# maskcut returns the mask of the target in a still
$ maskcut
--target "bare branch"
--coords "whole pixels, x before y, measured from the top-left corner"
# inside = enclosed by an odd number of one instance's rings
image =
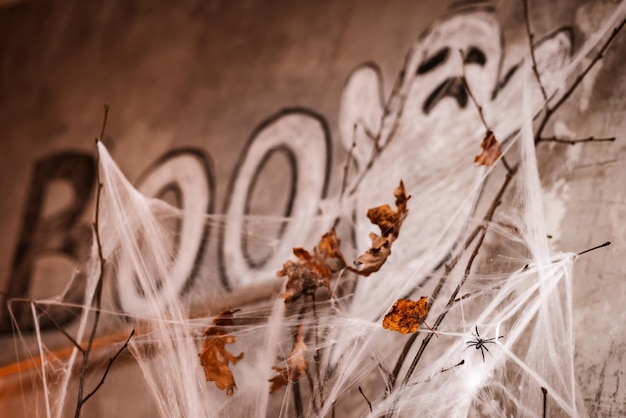
[[[34,304],[36,309],[38,310],[48,318],[59,332],[61,332],[74,346],[77,349],[84,355],[85,353],[85,349],[69,334],[61,324],[59,324],[53,316],[49,314],[48,310],[42,308],[41,304],[33,301],[32,303]]]
[[[460,366],[464,364],[465,362],[465,360],[463,358],[461,361],[453,366],[451,366],[447,368],[442,368],[441,373],[447,372],[448,371],[452,369]]]
[[[603,56],[610,45],[622,29],[626,23],[626,18],[624,18],[613,30],[611,34],[591,61],[577,77],[572,84],[558,101],[554,105],[547,107],[545,114],[535,134],[535,143],[540,142],[543,137],[543,131],[554,113],[566,102],[583,80],[591,70]]]
[[[577,139],[573,139],[561,138],[553,136],[554,137],[544,137],[537,139],[536,143],[548,142],[561,143],[561,144],[574,145],[582,143],[595,142],[614,142],[616,139],[616,137],[609,137],[597,138],[592,136],[585,138]]]
[[[485,119],[483,112],[482,105],[481,107],[472,92],[467,81],[465,69],[465,55],[463,50],[459,50],[461,56],[462,62],[462,81],[465,88],[471,100],[475,106],[478,111],[481,121],[487,132],[491,130]]]
[[[608,241],[602,244],[598,245],[580,252],[577,255],[579,256],[589,252],[593,251],[597,249],[603,248],[608,246],[612,244],[610,243],[612,242]]]
[[[86,403],[97,391],[103,385],[106,378],[113,364],[124,350],[128,348],[129,341],[135,335],[135,330],[133,329],[125,342],[115,354],[114,356],[109,358],[108,364],[99,382],[93,390],[88,394],[85,397],[82,401],[82,404]]]
[[[98,148],[96,146],[97,183],[96,202],[93,227],[97,248],[100,266],[95,292],[92,302],[94,309],[94,320],[86,348],[84,349],[80,374],[79,381],[77,403],[75,414],[75,418],[79,418],[84,401],[83,394],[87,372],[88,361],[92,349],[99,323],[100,317],[104,274],[106,261],[103,255],[101,237],[100,238],[99,226],[101,195],[103,186],[100,173],[100,156]],[[96,139],[96,145],[101,141],[104,135],[109,109],[105,103],[104,108],[104,113],[103,124],[101,130],[100,137]],[[93,395],[93,391],[89,394],[89,398]]]
[[[358,389],[360,393],[367,403],[369,408],[370,412],[373,412],[372,404],[371,403],[367,397],[364,393],[361,387],[362,386],[358,386]]]
[[[534,35],[531,30],[530,23],[530,15],[529,11],[528,0],[522,0],[523,5],[524,9],[524,18],[526,30],[529,42],[529,46],[530,54],[532,62],[532,67],[534,75],[539,85],[544,101],[544,107],[547,111],[548,101],[548,96],[543,85],[538,69],[536,61],[534,46]]]

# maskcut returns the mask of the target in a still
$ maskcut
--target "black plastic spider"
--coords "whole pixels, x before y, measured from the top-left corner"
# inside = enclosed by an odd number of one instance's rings
[[[468,341],[465,343],[469,345],[465,348],[475,347],[477,350],[480,349],[483,360],[483,362],[485,361],[484,350],[490,352],[485,344],[495,344],[495,340],[498,338],[503,338],[503,336],[496,337],[485,339],[481,338],[476,325],[475,329],[476,333],[472,333],[476,338],[476,340]]]

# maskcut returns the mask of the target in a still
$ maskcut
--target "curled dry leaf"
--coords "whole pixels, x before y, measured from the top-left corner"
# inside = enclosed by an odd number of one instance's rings
[[[284,299],[286,304],[294,301],[304,295],[312,295],[318,287],[325,286],[331,293],[330,284],[330,278],[332,271],[325,262],[323,257],[315,250],[313,254],[302,248],[293,248],[294,255],[299,259],[295,262],[289,260],[284,264],[282,269],[276,273],[278,277],[287,276],[288,278],[285,291],[278,296]]]
[[[418,328],[425,318],[428,312],[428,296],[422,296],[418,301],[414,301],[405,299],[398,299],[394,304],[389,312],[385,316],[383,320],[383,328],[395,331],[404,334],[416,332]]]
[[[385,262],[391,251],[391,245],[393,241],[393,236],[391,235],[381,237],[374,233],[370,233],[370,238],[372,243],[369,249],[363,254],[358,257],[357,263],[361,268],[356,272],[360,275],[367,276],[379,270]]]
[[[231,396],[236,386],[234,377],[229,367],[229,363],[235,364],[244,357],[244,353],[235,356],[226,350],[225,345],[235,343],[237,337],[230,335],[225,327],[230,326],[234,324],[233,317],[234,311],[229,310],[221,313],[213,320],[214,326],[208,327],[204,333],[206,337],[199,355],[201,364],[205,373],[206,381],[213,381],[219,390],[226,390],[227,395]]]
[[[357,264],[360,268],[351,270],[360,275],[367,276],[379,270],[386,261],[391,252],[391,247],[394,241],[398,238],[403,219],[408,212],[407,203],[411,196],[407,195],[402,180],[399,185],[394,191],[395,201],[397,209],[394,212],[388,204],[369,209],[367,215],[371,222],[379,227],[382,235],[380,236],[374,233],[370,233],[370,237],[372,244],[368,250],[357,259]]]
[[[286,276],[288,279],[285,292],[281,293],[279,297],[284,299],[286,304],[294,301],[304,295],[310,295],[314,293],[316,289],[323,286],[331,293],[330,280],[333,270],[327,263],[327,258],[336,258],[340,260],[345,264],[344,258],[339,248],[340,242],[334,230],[323,235],[317,247],[314,249],[313,254],[302,248],[294,248],[293,253],[297,257],[297,261],[288,260],[277,273],[278,277]]]
[[[287,360],[287,367],[271,367],[278,373],[268,381],[272,383],[270,390],[270,394],[277,391],[283,386],[285,386],[290,382],[298,381],[300,377],[306,373],[307,365],[304,355],[307,347],[302,334],[302,324],[300,324],[298,330],[292,350]]]
[[[500,145],[496,138],[492,130],[487,130],[484,138],[481,144],[482,152],[475,157],[475,163],[485,166],[491,166],[500,158],[501,154],[500,149]]]
[[[336,234],[335,230],[333,228],[331,231],[323,235],[318,245],[318,249],[321,254],[328,258],[335,258],[341,260],[345,264],[344,256],[340,250],[340,241]]]
[[[396,199],[396,211],[393,211],[388,204],[373,208],[370,208],[367,213],[367,216],[373,224],[377,225],[380,229],[382,236],[387,236],[391,233],[395,239],[398,237],[403,218],[408,214],[407,203],[411,196],[407,196],[402,179],[399,185],[394,191],[394,195]]]

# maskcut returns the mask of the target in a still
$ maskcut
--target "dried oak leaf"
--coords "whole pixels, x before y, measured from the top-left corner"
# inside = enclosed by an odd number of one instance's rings
[[[422,296],[418,301],[414,301],[405,299],[398,299],[394,304],[389,312],[385,316],[383,320],[383,328],[399,332],[403,334],[411,333],[415,333],[420,325],[422,323],[428,312],[428,296]]]
[[[391,245],[394,240],[393,235],[383,236],[379,236],[373,232],[369,236],[372,242],[370,248],[363,254],[358,257],[357,263],[360,267],[357,272],[359,275],[366,276],[378,271],[382,266],[391,252]]]
[[[336,258],[340,260],[345,264],[345,260],[343,255],[339,248],[340,244],[340,241],[336,234],[335,230],[333,228],[331,231],[323,235],[319,242],[318,247],[319,253],[329,258]]]
[[[405,188],[402,180],[401,180],[398,187],[394,191],[394,196],[396,199],[395,203],[397,207],[397,212],[404,215],[409,211],[406,207],[407,202],[411,196],[406,194]]]
[[[372,233],[369,236],[372,243],[369,249],[363,254],[359,256],[356,263],[359,267],[358,269],[348,268],[352,271],[362,276],[368,276],[373,273],[378,271],[386,261],[391,252],[391,247],[396,238],[398,238],[403,219],[408,212],[407,203],[411,196],[406,193],[402,179],[394,192],[397,208],[394,212],[388,204],[368,209],[367,215],[371,222],[380,228],[382,236]]]
[[[282,269],[277,272],[278,277],[286,276],[288,279],[285,292],[281,293],[279,297],[284,299],[286,304],[293,302],[303,295],[310,295],[314,293],[318,287],[324,286],[331,294],[330,281],[332,271],[325,261],[326,256],[329,252],[334,254],[338,249],[338,241],[335,234],[334,241],[331,235],[325,239],[328,234],[325,234],[320,243],[322,250],[314,249],[313,255],[303,248],[294,248],[293,253],[299,259],[296,261],[288,260],[284,264]]]
[[[500,149],[500,145],[496,138],[492,130],[487,130],[484,138],[481,144],[482,152],[476,156],[474,161],[480,165],[487,166],[491,166],[500,158],[501,154]]]
[[[204,331],[205,339],[203,346],[199,354],[201,364],[205,373],[206,381],[213,381],[219,390],[226,390],[226,395],[231,396],[236,388],[234,377],[229,367],[229,363],[235,364],[244,357],[244,353],[235,356],[226,350],[225,345],[235,343],[237,338],[230,335],[224,326],[234,325],[233,317],[234,311],[228,310],[221,313],[213,320],[214,326],[209,327]]]
[[[307,365],[304,356],[307,347],[302,334],[302,324],[300,324],[294,343],[292,350],[287,360],[287,367],[279,367],[275,366],[271,368],[278,373],[268,381],[272,383],[270,390],[270,394],[277,391],[283,386],[285,386],[290,382],[298,381],[300,377],[306,373]]]
[[[402,179],[399,185],[394,191],[394,196],[396,199],[396,212],[387,204],[369,209],[367,213],[367,216],[371,222],[379,227],[383,236],[391,234],[396,238],[398,237],[403,218],[408,212],[406,203],[410,198],[412,196],[407,196],[404,186]]]

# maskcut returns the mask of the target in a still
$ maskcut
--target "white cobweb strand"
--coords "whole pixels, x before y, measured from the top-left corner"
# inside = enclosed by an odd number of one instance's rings
[[[197,324],[190,319],[185,300],[175,292],[163,291],[166,284],[158,286],[159,280],[165,281],[176,273],[171,271],[172,249],[168,243],[172,240],[160,221],[166,210],[159,201],[148,199],[136,192],[124,177],[104,147],[99,146],[103,171],[103,211],[107,234],[102,241],[109,243],[107,254],[111,257],[117,251],[124,251],[117,257],[129,266],[124,269],[118,269],[117,281],[134,281],[133,285],[141,288],[146,300],[155,304],[145,310],[145,314],[137,319],[145,323],[149,331],[148,335],[133,338],[128,346],[137,360],[156,403],[160,416],[202,417],[221,416],[263,416],[269,400],[268,385],[267,381],[273,373],[271,368],[276,360],[277,341],[282,339],[284,311],[283,300],[277,300],[266,324],[262,327],[232,333],[243,343],[247,337],[261,345],[261,350],[249,349],[245,351],[245,360],[233,367],[237,375],[246,377],[237,379],[238,389],[232,397],[225,396],[223,392],[214,389],[214,383],[206,381],[198,356],[202,333],[211,320],[203,320]],[[145,356],[146,349],[156,351],[153,355]],[[131,273],[120,276],[119,271]],[[151,300],[150,295],[160,295]],[[164,295],[169,295],[168,300],[163,300]]]
[[[529,267],[534,273],[534,283],[529,289],[537,286],[538,292],[526,292],[531,296],[517,307],[520,316],[515,328],[508,329],[507,342],[498,341],[509,358],[519,366],[526,375],[522,380],[532,382],[523,386],[528,393],[519,393],[519,399],[536,400],[525,404],[541,406],[542,396],[536,387],[543,387],[547,389],[550,397],[570,416],[580,416],[584,411],[581,400],[576,398],[576,382],[574,374],[574,346],[572,300],[572,278],[571,269],[574,258],[573,254],[550,255],[545,222],[541,185],[539,177],[532,123],[534,111],[529,85],[534,82],[532,73],[528,69],[525,80],[522,128],[519,144],[520,152],[520,179],[517,183],[525,239],[530,253],[532,262]],[[521,335],[527,328],[529,343],[525,355],[513,353],[511,342]],[[496,324],[496,336],[503,330],[503,323],[510,318],[504,316]]]
[[[135,356],[152,391],[161,416],[210,416],[214,407],[206,393],[202,370],[198,365],[197,355],[198,349],[194,340],[193,329],[187,325],[188,312],[177,297],[167,301],[167,307],[163,310],[163,302],[154,297],[154,308],[148,311],[155,316],[145,318],[150,329],[148,337],[131,340],[129,347]],[[129,184],[111,158],[104,146],[100,142],[99,149],[103,170],[103,210],[105,225],[102,240],[115,248],[123,249],[125,259],[130,264],[132,275],[125,277],[116,277],[118,281],[134,280],[146,295],[170,294],[159,289],[159,281],[167,283],[170,272],[171,249],[166,235],[155,214],[154,201],[144,198]],[[147,357],[141,354],[147,344],[155,345],[156,355]],[[113,256],[110,248],[106,255]]]
[[[60,382],[55,382],[45,386],[46,415],[48,418],[52,417],[59,418],[66,416],[69,402],[74,402],[75,400],[68,392],[75,387],[71,383],[80,353],[77,348],[73,348],[69,358],[63,368],[59,377]],[[98,249],[95,241],[92,243],[90,259],[85,267],[87,272],[87,283],[83,303],[85,307],[90,307],[95,295],[101,267],[98,256]],[[79,323],[75,338],[76,341],[83,341],[88,332],[89,319],[92,312],[91,308],[84,308]],[[44,350],[45,346],[42,341],[39,326],[36,329],[39,350],[43,368],[42,379],[47,380],[47,373],[52,371],[52,366],[44,359]],[[33,304],[33,312],[35,323],[38,324],[38,318],[35,313]]]

